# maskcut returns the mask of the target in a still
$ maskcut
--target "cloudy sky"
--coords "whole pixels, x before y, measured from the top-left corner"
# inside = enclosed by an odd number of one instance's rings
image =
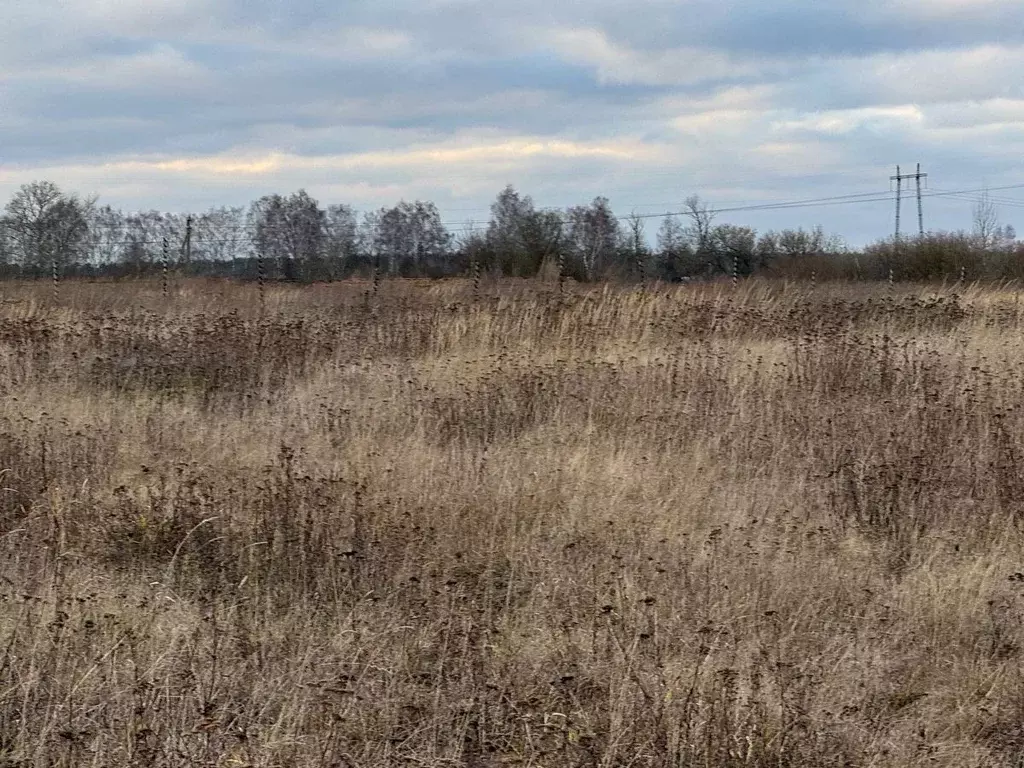
[[[868,200],[769,211],[743,210],[720,214],[722,219],[763,229],[821,224],[858,244],[890,233],[893,216],[889,175],[920,163],[928,175],[925,214],[928,229],[970,227],[972,194],[939,196],[934,193],[990,188],[1002,220],[1024,230],[1024,185],[1024,150],[1024,4],[1018,0],[586,0],[347,0],[331,3],[308,0],[4,0],[0,39],[0,196],[4,201],[21,183],[43,178],[125,209],[201,210],[211,205],[243,205],[262,194],[306,189],[324,203],[347,202],[362,211],[414,198],[434,200],[450,223],[486,220],[489,201],[509,182],[544,206],[569,206],[605,194],[618,214],[677,211],[686,195],[698,194],[719,209],[857,194]]]

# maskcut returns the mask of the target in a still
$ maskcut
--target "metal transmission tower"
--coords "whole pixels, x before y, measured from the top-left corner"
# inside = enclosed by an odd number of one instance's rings
[[[922,174],[920,163],[917,163],[916,172],[914,177],[916,181],[916,189],[918,213],[919,232],[919,236],[923,238],[924,234],[923,214],[922,195],[922,179],[927,177],[927,174]]]
[[[896,165],[896,176],[890,177],[890,181],[896,180],[895,216],[895,232],[894,241],[898,246],[900,231],[900,210],[901,206],[902,178],[900,171],[900,166]]]
[[[918,213],[919,235],[924,236],[922,193],[922,179],[927,178],[928,173],[922,173],[919,162],[914,173],[902,174],[899,166],[896,167],[896,175],[890,177],[890,181],[896,184],[895,190],[896,194],[895,205],[895,240],[898,244],[900,237],[901,209],[901,199],[904,182],[909,182],[912,178],[916,183],[916,189]]]

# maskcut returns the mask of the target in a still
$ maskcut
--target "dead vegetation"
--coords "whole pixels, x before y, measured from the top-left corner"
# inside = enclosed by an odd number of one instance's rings
[[[790,766],[1019,766],[1024,750],[1024,423],[1024,361],[1018,292],[996,288],[936,289],[766,283],[581,291],[560,297],[545,285],[507,281],[474,301],[466,284],[386,281],[369,304],[364,283],[272,289],[262,313],[253,287],[187,282],[166,302],[155,284],[67,284],[53,307],[45,287],[5,284],[0,330],[0,766]]]

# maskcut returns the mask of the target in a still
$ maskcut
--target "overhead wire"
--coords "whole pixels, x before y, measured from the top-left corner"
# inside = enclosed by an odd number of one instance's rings
[[[730,213],[772,211],[891,202],[895,191],[874,191],[782,201],[705,208],[707,213],[714,216]],[[248,222],[217,227],[218,237],[202,237],[201,227],[193,230],[193,237],[199,242],[219,245],[238,244],[239,239],[253,243],[259,230],[270,234],[294,231],[291,228],[257,225]],[[1024,182],[1006,185],[954,190],[931,189],[921,194],[921,198],[945,198],[978,202],[982,196],[993,192],[1024,189]],[[466,235],[484,231],[489,227],[489,220],[468,219],[460,222],[443,220],[440,224],[454,234]],[[635,213],[611,216],[619,222],[636,218],[642,220],[691,215],[693,210],[669,210],[656,213]],[[127,237],[121,240],[105,240],[96,244],[104,247],[139,245],[154,245],[162,243],[163,234],[156,239]],[[557,214],[563,224],[567,223],[567,208],[543,207],[534,210]],[[102,230],[122,232],[129,228],[122,224],[99,224],[92,227],[93,231]],[[1024,207],[1024,201],[989,197],[993,203],[1015,207]],[[184,233],[175,227],[170,236],[180,238]],[[656,204],[633,205],[633,209]],[[233,237],[227,233],[240,233]],[[482,208],[462,210],[486,210]]]

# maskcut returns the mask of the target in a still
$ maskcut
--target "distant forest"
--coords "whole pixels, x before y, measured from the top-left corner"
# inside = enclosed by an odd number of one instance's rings
[[[8,201],[0,218],[0,277],[40,278],[52,275],[121,278],[150,276],[167,267],[179,274],[255,279],[261,266],[269,279],[315,282],[363,276],[445,277],[475,273],[522,278],[560,274],[576,280],[679,280],[758,275],[794,278],[873,280],[1024,279],[1024,246],[1011,227],[999,225],[994,206],[985,198],[975,206],[973,231],[885,239],[855,251],[820,228],[761,232],[721,221],[715,210],[696,196],[686,199],[683,213],[660,218],[614,214],[606,198],[560,210],[537,208],[530,197],[509,186],[496,195],[487,224],[448,228],[433,202],[403,202],[361,215],[345,203],[323,206],[303,190],[287,196],[267,195],[244,207],[221,207],[190,215],[154,211],[129,213],[64,191],[49,181],[23,185]],[[657,226],[653,248],[646,227]]]

